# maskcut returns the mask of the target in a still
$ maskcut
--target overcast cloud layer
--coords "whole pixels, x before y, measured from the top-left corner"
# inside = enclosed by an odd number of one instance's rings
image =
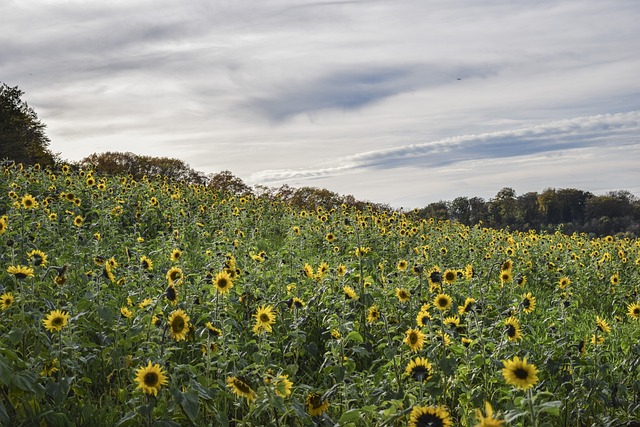
[[[600,0],[517,2],[510,0],[301,1],[273,0],[263,2],[206,0],[180,1],[4,1],[0,2],[0,81],[25,90],[25,98],[47,125],[52,150],[73,161],[95,152],[120,151],[181,158],[196,169],[208,173],[229,170],[249,184],[323,187],[359,198],[409,208],[463,195],[490,198],[505,186],[513,187],[518,194],[552,187],[584,189],[598,194],[623,188],[640,196],[640,3],[636,0]]]

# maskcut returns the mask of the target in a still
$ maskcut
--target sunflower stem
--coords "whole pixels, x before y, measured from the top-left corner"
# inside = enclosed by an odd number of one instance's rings
[[[537,427],[537,419],[534,406],[533,392],[531,387],[527,391],[528,398],[529,408],[532,424],[533,427]]]

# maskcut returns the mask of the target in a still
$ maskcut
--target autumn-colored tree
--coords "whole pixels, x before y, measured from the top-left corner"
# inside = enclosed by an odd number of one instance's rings
[[[134,179],[138,180],[145,176],[149,177],[164,176],[179,181],[183,181],[191,183],[204,184],[207,182],[205,175],[191,168],[183,161],[178,159],[163,157],[142,156],[129,152],[107,152],[103,153],[94,153],[84,158],[79,164],[83,167],[92,167],[98,174],[111,175],[131,175]]]

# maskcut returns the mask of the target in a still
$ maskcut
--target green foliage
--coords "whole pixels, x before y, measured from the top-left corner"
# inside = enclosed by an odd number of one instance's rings
[[[300,208],[274,193],[234,195],[219,188],[150,176],[111,175],[65,167],[60,171],[4,166],[0,183],[0,419],[2,425],[188,425],[407,426],[411,412],[421,407],[444,408],[454,426],[476,426],[475,412],[490,402],[495,416],[511,426],[624,425],[636,420],[640,390],[640,329],[634,306],[639,303],[640,241],[628,238],[591,238],[577,234],[518,232],[420,218],[417,214],[342,204],[332,207]],[[537,367],[537,378],[525,392],[509,384],[501,369],[516,355]],[[426,378],[406,369],[419,356],[430,363],[433,375]],[[217,274],[224,271],[233,278],[223,294],[216,285]],[[69,316],[57,331],[49,317],[57,309]],[[510,340],[506,319],[517,319],[521,336]],[[435,297],[442,292],[452,298],[452,306],[438,310]],[[419,329],[425,340],[410,347],[407,331]],[[144,370],[150,361],[167,380],[164,384]],[[401,300],[399,289],[408,292],[409,300]],[[529,292],[536,304],[523,302]],[[375,304],[380,316],[370,316]],[[319,192],[328,201],[334,196]]]
[[[56,157],[49,150],[49,139],[44,133],[45,126],[38,118],[35,112],[21,97],[25,94],[17,87],[11,87],[3,82],[0,86],[0,161],[4,159],[12,160],[16,162],[30,165],[39,164],[44,167],[53,165],[56,161]]]

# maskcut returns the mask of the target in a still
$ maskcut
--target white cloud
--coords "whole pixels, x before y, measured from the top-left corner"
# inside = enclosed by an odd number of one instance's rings
[[[313,1],[226,2],[221,0],[88,2],[14,1],[0,3],[0,78],[7,84],[19,86],[48,128],[52,149],[75,161],[93,152],[111,150],[181,158],[199,170],[212,173],[226,168],[247,181],[292,179],[289,184],[327,186],[340,193],[357,192],[372,200],[397,204],[425,203],[443,194],[439,189],[466,186],[468,195],[485,193],[501,179],[504,186],[527,181],[535,190],[555,185],[542,178],[541,170],[558,182],[583,182],[595,189],[591,167],[596,152],[603,170],[614,171],[633,152],[640,101],[640,46],[637,42],[640,5],[636,0],[567,2],[556,0],[524,3],[503,0],[399,1]],[[600,174],[599,188],[629,189],[640,177],[629,170],[622,181],[614,172]],[[485,171],[482,180],[473,175],[479,168]],[[412,184],[429,180],[429,186]],[[573,155],[573,165],[563,163]],[[487,166],[500,163],[498,171]]]

